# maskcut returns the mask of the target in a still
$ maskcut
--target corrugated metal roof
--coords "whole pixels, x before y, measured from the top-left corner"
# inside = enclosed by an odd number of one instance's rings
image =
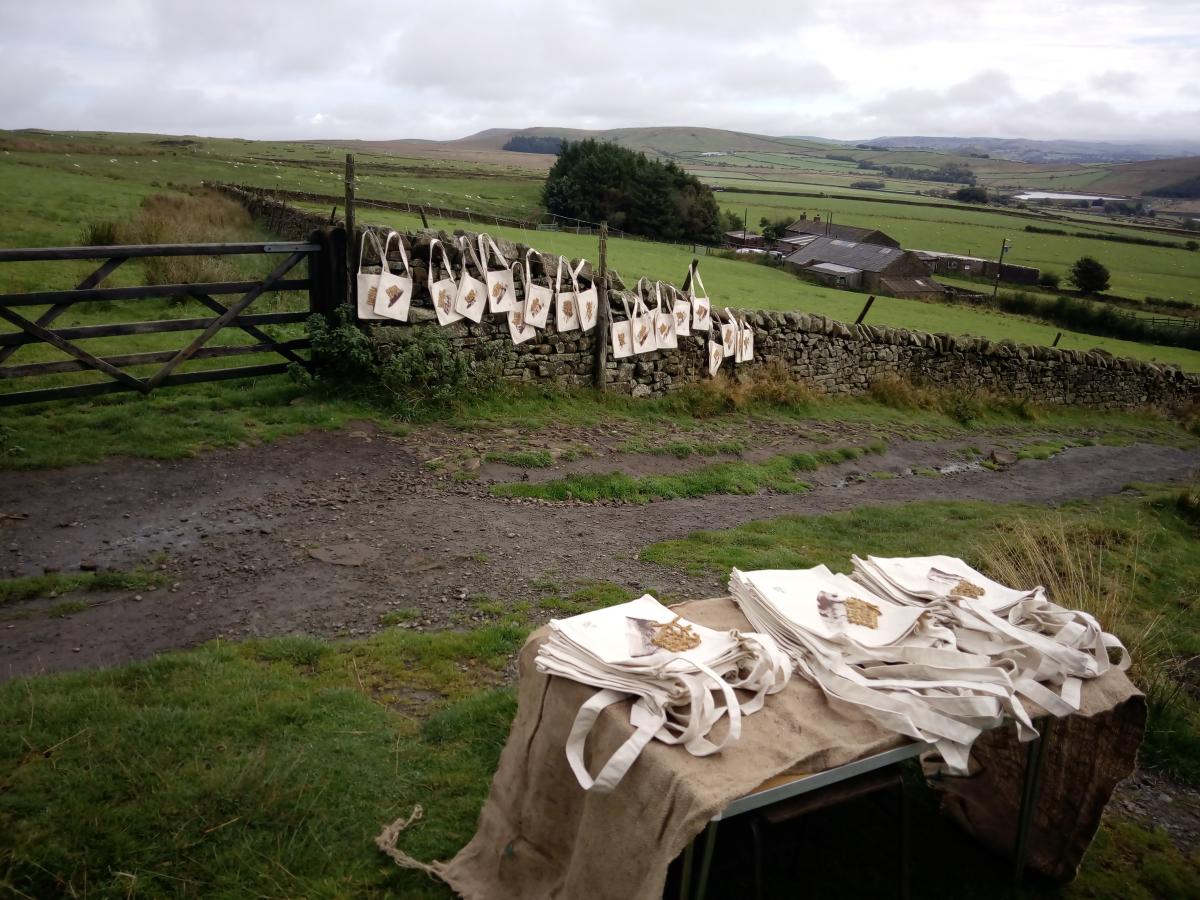
[[[832,237],[847,240],[863,242],[886,243],[897,246],[897,241],[879,230],[814,220],[810,219],[804,219],[792,223],[785,229],[785,233],[792,234],[805,234]]]
[[[824,272],[839,275],[844,275],[861,274],[862,270],[832,263],[819,263],[809,267],[810,270]]]
[[[881,278],[882,286],[890,292],[897,295],[918,293],[944,292],[945,288],[939,283],[930,278],[898,277],[885,277]]]
[[[806,266],[815,263],[832,263],[871,272],[880,272],[903,256],[905,250],[874,244],[859,243],[829,238],[817,238],[809,244],[786,257],[787,261],[797,265]]]

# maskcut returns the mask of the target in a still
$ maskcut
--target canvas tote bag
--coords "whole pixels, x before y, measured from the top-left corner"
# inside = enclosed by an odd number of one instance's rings
[[[699,274],[698,266],[694,266],[691,271],[691,276],[688,286],[688,293],[692,309],[692,330],[707,332],[711,329],[712,323],[711,303],[707,295],[702,281]]]
[[[579,284],[579,278],[583,268],[586,264],[586,260],[581,259],[572,274],[573,285],[577,295],[577,309],[580,327],[585,332],[589,331],[595,327],[598,317],[599,304],[597,288],[594,279],[588,288],[581,290]]]
[[[662,298],[663,281],[655,281],[655,298],[656,306],[653,314],[656,328],[656,341],[658,349],[677,349],[676,323],[673,309],[670,305],[664,310]]]
[[[556,332],[562,333],[579,329],[578,301],[577,284],[572,283],[575,289],[564,291],[562,284],[562,274],[565,267],[569,276],[573,276],[569,262],[560,255],[555,281],[556,304],[555,315]]]
[[[553,301],[554,291],[550,288],[537,284],[532,277],[530,262],[531,255],[538,252],[530,248],[526,254],[523,277],[525,289],[524,312],[524,319],[525,323],[535,328],[542,329],[546,327],[548,316]],[[543,256],[543,271],[546,270]]]
[[[720,368],[725,356],[723,345],[720,341],[716,341],[710,338],[707,341],[707,361],[708,373],[710,377],[715,375]]]
[[[627,358],[635,354],[631,328],[633,319],[626,293],[622,290],[621,299],[624,308],[626,317],[624,321],[612,321],[610,325],[610,340],[614,359],[620,359]]]
[[[518,302],[507,314],[507,318],[510,336],[514,344],[518,345],[534,338],[538,331],[525,320],[525,304]],[[523,278],[523,268],[520,262],[514,262],[512,272],[514,284],[516,274],[521,273]]]
[[[657,339],[655,315],[649,308],[644,298],[649,294],[649,279],[643,276],[637,283],[637,294],[635,301],[634,314],[630,324],[635,353],[640,354],[652,352],[657,349]]]
[[[466,236],[459,238],[459,245],[462,252],[462,272],[459,282],[454,309],[462,317],[476,323],[480,322],[486,307],[487,288],[484,282],[472,276],[468,268],[468,256],[480,273],[484,273],[485,269],[476,252],[473,244]]]
[[[738,344],[735,359],[737,363],[751,362],[754,357],[754,330],[747,322],[744,316],[740,324],[738,336]]]
[[[478,236],[479,258],[483,263],[489,302],[489,310],[494,313],[507,312],[517,308],[517,303],[513,273],[496,243],[489,235],[482,233]],[[492,269],[493,260],[500,268]]]
[[[726,307],[725,312],[727,320],[720,323],[720,332],[724,355],[725,357],[735,356],[739,341],[739,326],[732,312]]]
[[[675,328],[677,337],[687,337],[691,335],[692,308],[688,299],[672,284],[668,283],[666,286],[672,298],[670,307],[673,312],[675,321]]]
[[[407,321],[413,290],[413,281],[411,269],[401,236],[397,231],[390,231],[387,236],[381,256],[381,269],[379,285],[375,297],[374,310],[379,316],[400,321]],[[394,237],[404,266],[404,275],[398,275],[391,272],[387,257],[388,249]]]
[[[454,277],[454,271],[447,253],[440,240],[435,238],[430,242],[430,254],[427,283],[430,296],[440,325],[445,326],[460,320],[462,316],[453,310],[458,289],[458,285]],[[441,263],[446,272],[446,278],[434,281],[438,266],[437,252],[441,253]]]
[[[360,250],[360,256],[357,277],[357,314],[359,319],[366,320],[379,320],[385,318],[375,312],[375,301],[379,286],[382,268],[387,266],[385,261],[379,273],[369,272],[364,270],[363,262],[368,238],[378,254],[383,258],[383,252],[380,247],[377,236],[371,230],[364,230]]]

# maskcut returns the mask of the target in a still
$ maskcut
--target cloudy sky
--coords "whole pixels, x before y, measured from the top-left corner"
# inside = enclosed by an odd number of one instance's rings
[[[721,0],[528,0],[520,3],[275,0],[0,0],[0,127],[163,132],[258,138],[457,138],[487,127],[699,125],[782,135],[818,135],[842,139],[904,134],[1093,139],[1200,138],[1200,2],[1190,0],[1126,2],[1043,0],[822,0],[766,0],[748,5]]]

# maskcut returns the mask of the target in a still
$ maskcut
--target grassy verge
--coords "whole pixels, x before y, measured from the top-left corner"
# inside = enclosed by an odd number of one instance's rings
[[[808,489],[808,485],[795,479],[798,473],[814,471],[824,465],[830,465],[856,459],[868,453],[882,453],[887,447],[882,441],[861,447],[846,447],[780,455],[759,463],[739,461],[710,464],[695,470],[676,474],[634,477],[620,473],[598,474],[577,474],[541,483],[505,483],[492,486],[491,493],[496,496],[514,498],[536,498],[554,501],[576,500],[586,502],[613,500],[636,503],[719,494],[752,494],[764,489],[787,493],[797,493]]]
[[[515,710],[514,693],[501,682],[529,627],[523,616],[497,612],[498,621],[471,631],[428,633],[392,628],[368,640],[336,643],[297,637],[210,646],[116,669],[23,679],[0,686],[0,762],[0,888],[17,897],[178,895],[450,898],[449,890],[419,873],[397,870],[371,843],[380,826],[421,803],[427,817],[403,835],[403,849],[422,860],[450,858],[470,837]],[[930,897],[1142,898],[1195,895],[1200,883],[1195,867],[1161,835],[1123,821],[1108,819],[1074,883],[1062,889],[1037,883],[1015,893],[1007,884],[1007,864],[979,849],[937,813],[935,797],[919,791],[914,808],[914,894]],[[851,818],[832,822],[828,852],[808,889],[830,897],[852,884],[887,892],[891,870],[858,865],[847,841],[871,825]],[[596,584],[562,597],[560,585],[546,583],[539,607],[559,615],[624,601],[631,595],[617,585]],[[981,510],[943,520],[946,507],[913,507],[908,532],[931,532],[941,543],[987,526]],[[812,554],[833,563],[842,552],[839,524],[830,517],[811,520]],[[915,550],[920,540],[881,527],[876,533]],[[1096,528],[1108,528],[1103,510],[1088,517],[1081,508],[1076,514]],[[883,831],[869,840],[891,840]]]
[[[1048,585],[1066,606],[1090,607],[1131,647],[1140,648],[1145,658],[1134,672],[1151,701],[1151,720],[1141,761],[1194,783],[1200,783],[1200,701],[1182,690],[1182,664],[1200,653],[1200,605],[1195,602],[1200,583],[1200,556],[1195,522],[1187,516],[1188,506],[1173,493],[1156,490],[1140,498],[1119,497],[1096,504],[1072,504],[1054,512],[1038,507],[967,502],[923,503],[860,510],[819,517],[787,516],[720,531],[694,533],[685,539],[652,545],[642,552],[642,559],[695,572],[809,567],[821,563],[846,571],[851,553],[887,556],[946,554],[962,557],[980,569]],[[1076,584],[1088,587],[1085,593],[1069,593],[1062,572],[1077,573]]]
[[[0,579],[0,605],[44,597],[55,597],[62,594],[80,591],[144,590],[164,585],[169,578],[161,572],[136,569],[131,571],[112,571],[65,573],[48,573],[43,575],[6,579]]]

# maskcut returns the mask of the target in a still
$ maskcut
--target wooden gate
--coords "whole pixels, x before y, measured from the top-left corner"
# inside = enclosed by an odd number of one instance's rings
[[[108,376],[108,380],[0,393],[0,406],[127,391],[150,392],[158,387],[280,373],[293,364],[308,367],[308,360],[298,352],[309,347],[308,337],[280,341],[263,330],[263,326],[303,322],[313,311],[328,311],[337,300],[338,263],[331,251],[332,234],[315,231],[307,242],[145,245],[20,249],[0,249],[0,263],[76,260],[104,260],[72,289],[0,294],[0,319],[17,330],[0,332],[0,390],[12,379],[44,379],[48,375],[92,371]],[[268,274],[257,280],[99,287],[105,279],[132,258],[262,254],[280,258]],[[210,316],[53,327],[55,321],[75,305],[164,298],[191,300],[214,313]],[[102,356],[80,344],[90,339],[171,332],[198,332],[184,347]],[[249,309],[264,293],[304,290],[308,295],[305,309],[254,314]],[[267,353],[283,358],[277,362],[177,372],[186,361]],[[3,365],[21,346],[47,344],[72,358],[58,361]],[[251,337],[252,343],[213,345],[212,338],[229,326]],[[157,368],[140,377],[127,370],[156,363]],[[307,261],[305,277],[294,277],[293,270]],[[22,313],[25,307],[45,307],[37,316]],[[234,294],[232,303],[217,298]]]

